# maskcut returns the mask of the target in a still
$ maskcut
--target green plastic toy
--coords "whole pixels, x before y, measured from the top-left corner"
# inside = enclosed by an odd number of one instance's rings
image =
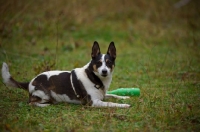
[[[140,89],[138,88],[118,88],[118,89],[110,91],[107,91],[108,94],[112,94],[124,96],[140,96]]]

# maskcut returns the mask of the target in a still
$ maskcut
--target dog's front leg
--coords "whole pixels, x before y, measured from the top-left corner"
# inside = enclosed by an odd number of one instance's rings
[[[107,94],[106,93],[105,98],[112,98],[110,97],[114,98],[121,99],[127,99],[131,97],[127,96],[120,96],[112,94]]]
[[[124,108],[128,108],[131,106],[128,104],[121,104],[110,102],[104,102],[100,100],[96,99],[97,100],[93,100],[93,102],[92,106],[95,107],[117,107]]]

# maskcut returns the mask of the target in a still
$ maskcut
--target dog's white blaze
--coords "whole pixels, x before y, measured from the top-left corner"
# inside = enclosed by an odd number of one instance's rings
[[[62,94],[56,94],[55,92],[51,91],[51,96],[58,102],[67,102],[71,103],[80,104],[81,102],[77,100],[72,100],[65,94],[60,95]]]
[[[102,67],[101,65],[97,70],[100,75],[99,77],[102,78],[102,77],[101,74],[102,76],[102,71],[105,70],[107,70],[107,76],[110,76],[111,74],[111,69],[106,66],[105,55],[104,53],[101,58],[102,63]]]

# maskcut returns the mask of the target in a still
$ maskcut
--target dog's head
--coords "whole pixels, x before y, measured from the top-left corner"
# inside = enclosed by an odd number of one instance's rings
[[[101,54],[100,48],[98,42],[95,41],[92,48],[92,52],[91,55],[92,59],[91,63],[92,69],[95,75],[101,78],[103,78],[107,77],[111,75],[115,66],[116,53],[116,49],[114,43],[115,42],[111,42],[108,48],[107,54]]]

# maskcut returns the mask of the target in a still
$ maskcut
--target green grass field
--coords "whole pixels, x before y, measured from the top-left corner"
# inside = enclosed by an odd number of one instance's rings
[[[200,24],[200,2],[194,0],[179,8],[175,8],[174,5],[179,0],[170,0],[166,1],[156,0],[151,1],[139,0],[132,1],[128,0],[119,1],[111,0],[104,1],[92,0],[72,1],[68,0],[56,1],[52,0],[46,1],[23,0],[19,2],[13,0],[5,1],[0,1],[0,63],[5,62],[9,64],[11,73],[14,78],[20,81],[28,81],[41,71],[58,69],[63,70],[70,70],[77,67],[81,67],[90,61],[91,47],[95,40],[99,42],[102,53],[105,53],[110,42],[114,40],[117,51],[116,65],[110,90],[116,89],[122,87],[138,87],[141,91],[141,97],[132,97],[126,100],[111,99],[106,100],[121,103],[127,103],[132,105],[130,109],[110,108],[95,108],[78,105],[63,103],[42,108],[27,105],[28,97],[28,93],[20,89],[5,86],[1,78],[0,89],[0,131],[58,131],[56,132],[65,131],[73,132],[86,131],[100,131],[104,132],[111,131],[115,132],[148,131],[200,131]]]

